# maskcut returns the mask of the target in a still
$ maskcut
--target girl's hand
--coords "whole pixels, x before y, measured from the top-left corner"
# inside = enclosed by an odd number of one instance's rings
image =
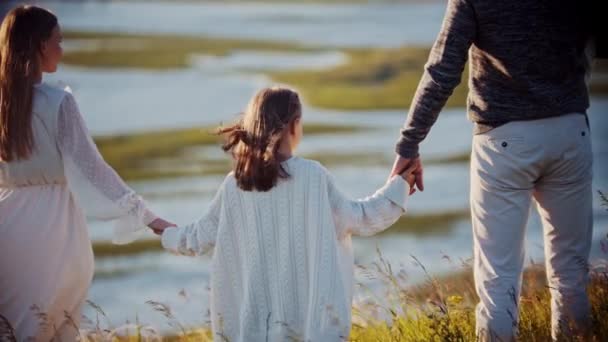
[[[162,233],[166,228],[171,227],[176,227],[178,226],[174,224],[161,218],[157,218],[148,225],[148,227],[152,229],[154,233],[158,235],[162,235]]]
[[[416,188],[414,186],[416,183],[416,176],[414,173],[417,169],[418,166],[416,164],[412,163],[408,168],[403,171],[400,175],[408,184],[410,188],[410,195],[411,195],[416,192]]]

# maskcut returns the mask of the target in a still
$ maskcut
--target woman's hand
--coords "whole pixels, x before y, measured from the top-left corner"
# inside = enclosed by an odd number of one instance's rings
[[[152,229],[154,233],[158,235],[162,235],[162,233],[166,228],[171,227],[176,227],[178,226],[174,224],[161,218],[157,218],[148,225],[149,228]]]

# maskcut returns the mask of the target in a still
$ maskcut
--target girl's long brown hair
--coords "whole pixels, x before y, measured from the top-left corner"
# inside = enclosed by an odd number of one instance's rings
[[[290,89],[275,87],[262,89],[251,100],[241,120],[237,123],[230,127],[220,129],[218,133],[226,135],[227,139],[223,147],[224,151],[231,153],[235,160],[234,171],[237,184],[240,188],[246,191],[267,191],[273,188],[279,179],[291,177],[281,164],[283,157],[279,155],[278,151],[285,133],[297,118],[301,117],[301,105],[298,94]]]
[[[0,161],[10,162],[14,160],[25,159],[31,155],[34,145],[34,141],[32,129],[32,113],[33,87],[41,73],[41,65],[40,54],[43,42],[50,38],[53,30],[58,24],[56,16],[44,9],[33,6],[19,6],[10,11],[3,20],[0,29]]]

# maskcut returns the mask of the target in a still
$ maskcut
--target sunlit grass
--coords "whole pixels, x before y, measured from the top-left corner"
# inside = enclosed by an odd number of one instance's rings
[[[326,70],[301,70],[274,72],[266,72],[277,81],[289,84],[297,88],[302,92],[307,102],[317,107],[348,110],[393,109],[407,109],[411,102],[424,68],[430,50],[430,46],[408,46],[394,49],[380,48],[333,48],[346,54],[349,58],[345,64]],[[152,35],[136,34],[68,31],[64,33],[66,40],[80,42],[88,47],[79,50],[67,51],[64,58],[65,64],[97,68],[126,68],[160,70],[175,68],[185,68],[191,66],[191,56],[195,54],[217,55],[221,56],[237,50],[273,51],[288,52],[306,52],[328,50],[332,48],[307,46],[295,43],[169,35]],[[446,107],[462,107],[466,106],[468,72],[465,68],[461,82],[447,102]],[[594,77],[590,87],[591,93],[597,95],[608,94],[608,84],[605,77]],[[608,71],[607,63],[600,60],[595,63],[594,75],[606,75]]]
[[[304,70],[280,72],[270,74],[278,81],[294,85],[303,92],[307,101],[316,106],[327,108],[336,108],[346,110],[391,109],[398,108],[406,110],[412,99],[422,75],[429,52],[429,47],[419,47],[410,46],[396,49],[372,49],[350,50],[345,51],[350,57],[349,62],[345,64],[326,71],[316,71]],[[467,89],[465,80],[454,92],[446,106],[459,107],[465,107]],[[462,79],[467,80],[466,70]]]
[[[270,51],[311,51],[315,49],[305,47],[298,44],[236,39],[170,35],[153,35],[74,31],[67,31],[62,34],[67,41],[74,41],[84,44],[87,48],[65,51],[63,62],[70,65],[98,68],[131,68],[153,70],[159,70],[189,67],[191,63],[190,59],[192,55],[197,54],[223,56],[236,49],[243,50]]]
[[[377,261],[368,266],[359,266],[359,271],[383,284],[376,293],[363,284],[358,284],[361,290],[370,294],[369,299],[353,307],[353,324],[349,341],[371,342],[380,341],[408,342],[437,341],[475,341],[475,308],[478,298],[475,292],[472,272],[467,262],[454,263],[454,274],[437,277],[432,275],[416,257],[412,256],[426,280],[414,286],[408,281],[408,274],[394,267],[379,252]],[[87,302],[95,311],[96,318],[86,317],[85,322],[90,322],[80,330],[84,341],[211,341],[211,333],[207,322],[198,327],[184,325],[168,305],[158,301],[146,300],[151,310],[164,317],[172,332],[164,332],[154,327],[138,321],[122,324],[113,324],[102,308],[92,302]],[[524,273],[519,308],[518,341],[551,341],[550,322],[551,318],[550,297],[543,265],[531,265]],[[605,268],[592,271],[588,292],[591,306],[590,327],[585,338],[575,335],[564,336],[560,341],[605,341],[608,337],[608,275]],[[11,336],[10,328],[2,325],[1,336]],[[187,299],[187,294],[181,290],[178,294]]]
[[[267,71],[276,81],[292,85],[302,91],[307,101],[311,104],[318,107],[353,110],[394,108],[405,109],[409,104],[415,91],[429,52],[429,47],[406,47],[397,49],[372,48],[366,49],[353,49],[335,48],[348,56],[349,60],[346,64],[329,70],[272,72]],[[225,55],[235,50],[280,51],[288,52],[301,51],[308,52],[326,50],[331,48],[304,46],[299,44],[249,40],[179,36],[91,32],[65,32],[66,40],[77,41],[88,45],[87,49],[67,51],[64,58],[65,64],[98,68],[108,67],[117,68],[132,68],[158,70],[189,67],[192,54]],[[466,83],[456,89],[455,93],[448,102],[447,106],[464,106],[466,97]]]
[[[469,260],[453,260],[448,256],[442,257],[453,266],[453,273],[435,277],[415,255],[411,257],[424,276],[424,282],[416,285],[410,283],[408,273],[391,265],[378,250],[378,259],[370,265],[358,265],[359,272],[364,272],[365,278],[378,281],[383,285],[378,294],[362,283],[357,284],[361,291],[370,294],[369,299],[353,307],[353,324],[349,341],[371,342],[376,341],[414,342],[421,341],[475,341],[475,305],[478,300],[474,287],[474,283]],[[85,326],[80,327],[82,341],[98,342],[111,341],[211,341],[211,332],[206,321],[197,327],[186,326],[178,320],[169,306],[161,302],[147,300],[150,309],[165,317],[167,323],[173,330],[169,333],[163,333],[157,328],[141,322],[136,317],[134,322],[115,325],[102,309],[95,303],[89,301],[88,305],[94,309],[96,317],[84,317]],[[520,316],[518,324],[518,341],[551,341],[550,328],[551,313],[549,292],[543,265],[533,264],[524,273],[520,303]],[[563,336],[560,341],[605,341],[608,337],[608,271],[604,260],[592,268],[590,283],[587,290],[591,306],[590,326],[585,337],[574,335]],[[16,341],[12,328],[0,313],[0,335],[7,341]],[[600,192],[604,206],[608,208],[608,199]],[[189,298],[183,289],[178,294],[185,298]],[[602,240],[602,244],[608,242],[608,236]]]
[[[380,234],[404,234],[402,233],[412,234],[416,236],[429,236],[447,234],[451,232],[459,222],[467,221],[470,220],[470,211],[465,209],[429,214],[406,214],[399,219],[392,227]]]
[[[394,160],[394,155],[375,152],[329,152],[320,151],[318,152],[302,154],[302,157],[317,161],[328,167],[337,167],[342,166],[357,167],[384,166],[388,168]],[[470,160],[470,153],[467,152],[459,154],[442,157],[432,157],[422,160],[425,166],[447,165],[460,164],[467,164]]]
[[[478,299],[474,289],[471,269],[466,268],[452,275],[437,278],[428,274],[426,283],[412,288],[405,286],[401,275],[392,272],[389,264],[378,262],[374,267],[382,280],[387,286],[384,296],[390,299],[396,299],[391,306],[378,307],[376,302],[355,310],[361,323],[352,325],[351,340],[364,342],[371,341],[476,341],[475,328],[475,305]],[[543,267],[533,266],[524,272],[520,308],[518,341],[551,341],[550,331],[551,321],[550,298]],[[585,337],[573,335],[563,337],[562,341],[604,341],[608,336],[608,278],[605,271],[594,273],[588,291],[591,304],[591,329],[588,333],[594,337]],[[377,318],[367,312],[381,313],[384,319]]]
[[[215,134],[217,127],[203,127],[199,128],[176,129],[102,137],[96,137],[95,141],[104,158],[122,177],[128,180],[213,175],[224,174],[230,169],[230,160],[203,160],[193,167],[181,168],[177,164],[172,168],[155,168],[150,166],[149,161],[156,159],[166,157],[178,158],[180,152],[190,147],[215,146],[219,149],[222,141],[220,137]],[[304,130],[308,136],[315,136],[331,134],[351,134],[370,129],[364,127],[348,125],[314,124],[305,124]],[[191,162],[189,166],[193,166]]]
[[[125,256],[151,252],[157,252],[163,250],[159,239],[141,239],[128,244],[122,245],[118,245],[114,244],[110,241],[97,241],[93,242],[93,251],[96,258]]]

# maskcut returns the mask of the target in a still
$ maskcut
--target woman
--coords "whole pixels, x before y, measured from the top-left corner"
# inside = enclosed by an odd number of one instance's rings
[[[66,91],[42,83],[42,72],[55,72],[62,56],[61,33],[56,17],[47,10],[32,6],[20,6],[8,13],[0,28],[0,276],[0,312],[12,325],[19,341],[32,337],[36,340],[73,341],[77,335],[81,309],[93,276],[93,256],[84,212],[81,206],[86,204],[87,213],[100,219],[118,219],[115,231],[115,241],[127,243],[129,236],[147,225],[156,231],[170,224],[157,217],[147,209],[143,200],[133,192],[103,160],[89,134],[72,95]]]

